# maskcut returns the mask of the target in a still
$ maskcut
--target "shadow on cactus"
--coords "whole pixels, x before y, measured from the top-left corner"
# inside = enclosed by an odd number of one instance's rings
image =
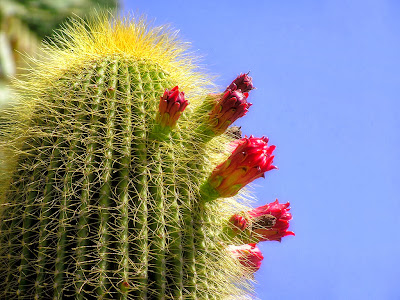
[[[164,27],[151,28],[142,20],[108,20],[104,16],[91,22],[73,21],[58,35],[56,44],[43,46],[50,59],[38,62],[25,79],[16,83],[21,96],[20,104],[9,112],[9,122],[2,127],[0,151],[4,153],[0,186],[1,207],[0,242],[0,299],[244,299],[252,290],[253,273],[259,269],[263,257],[256,244],[261,241],[276,240],[294,233],[287,231],[291,217],[288,205],[275,202],[252,210],[242,188],[273,168],[273,146],[269,146],[267,138],[240,137],[240,129],[230,126],[236,119],[245,115],[251,104],[246,101],[253,87],[251,77],[242,73],[221,93],[216,91],[207,76],[198,71],[184,44],[177,40],[175,34]]]

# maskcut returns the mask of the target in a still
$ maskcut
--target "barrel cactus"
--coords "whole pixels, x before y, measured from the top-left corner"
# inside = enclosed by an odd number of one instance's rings
[[[267,138],[241,137],[239,129],[230,125],[245,114],[251,105],[246,99],[253,86],[249,74],[241,74],[222,92],[217,92],[208,77],[199,71],[185,47],[172,32],[164,27],[150,28],[144,20],[98,18],[92,22],[73,21],[60,32],[53,43],[45,44],[46,59],[32,62],[32,69],[26,78],[15,82],[21,98],[18,105],[8,115],[1,128],[0,229],[0,299],[244,299],[251,290],[253,274],[259,267],[263,257],[256,244],[266,240],[276,240],[293,233],[287,230],[291,216],[288,205],[276,202],[251,210],[244,186],[273,168],[273,146],[269,146]]]

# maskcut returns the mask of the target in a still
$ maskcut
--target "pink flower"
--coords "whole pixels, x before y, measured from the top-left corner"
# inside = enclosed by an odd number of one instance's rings
[[[244,93],[239,90],[233,90],[227,89],[221,97],[217,97],[213,108],[210,114],[209,119],[209,124],[212,130],[216,134],[221,134],[235,121],[246,114],[251,104],[247,102],[248,94],[247,92]]]
[[[255,138],[251,136],[236,141],[237,147],[226,161],[217,166],[212,173],[208,181],[209,185],[216,190],[220,197],[230,197],[236,195],[240,189],[257,178],[264,177],[264,173],[277,167],[272,165],[273,159],[272,153],[276,146],[268,146],[268,138],[264,137],[260,138]]]
[[[246,74],[241,74],[227,87],[226,92],[228,89],[232,91],[239,90],[244,93],[248,92],[253,89],[254,89],[254,87],[252,83],[252,78]]]
[[[227,248],[228,252],[242,264],[249,273],[253,273],[257,271],[261,266],[261,262],[264,258],[260,250],[255,243],[250,243],[252,244],[247,244],[239,246],[229,245]]]
[[[247,212],[248,218],[235,214],[229,219],[233,226],[234,232],[243,231],[247,228],[258,240],[258,242],[270,240],[281,241],[282,237],[290,235],[295,235],[292,231],[288,231],[289,226],[289,222],[292,218],[289,206],[289,201],[285,204],[280,204],[278,200],[273,202],[259,207]]]
[[[159,110],[159,114],[157,117],[160,124],[165,127],[165,126],[174,127],[178,119],[182,113],[189,103],[184,97],[184,92],[179,92],[178,86],[176,86],[170,90],[166,89],[162,97],[160,97]]]

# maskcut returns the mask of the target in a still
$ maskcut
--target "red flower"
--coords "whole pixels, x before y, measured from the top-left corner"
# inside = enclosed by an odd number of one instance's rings
[[[245,267],[248,272],[253,273],[257,271],[261,267],[261,262],[264,258],[260,250],[255,243],[247,244],[239,246],[230,245],[226,248],[234,258],[238,259],[241,264]]]
[[[231,91],[240,90],[244,93],[247,92],[248,92],[253,89],[254,89],[254,87],[252,83],[252,78],[246,74],[241,74],[227,87],[226,92],[229,88]]]
[[[239,90],[233,90],[227,89],[224,93],[222,97],[218,98],[217,99],[211,112],[209,118],[209,123],[212,129],[215,134],[221,134],[235,121],[246,114],[251,104],[247,102],[248,92],[243,93]]]
[[[175,127],[177,121],[181,114],[189,103],[184,97],[184,92],[179,92],[178,86],[176,86],[170,90],[166,89],[162,97],[160,97],[159,109],[158,122],[163,126]]]
[[[255,138],[251,136],[248,138],[246,137],[235,142],[238,145],[231,155],[227,160],[216,167],[212,173],[208,181],[209,185],[217,191],[220,197],[230,197],[236,195],[239,190],[247,184],[260,177],[264,177],[264,173],[277,167],[272,165],[273,159],[272,153],[276,146],[268,146],[268,138],[264,137],[260,138]]]
[[[236,214],[229,218],[235,232],[249,228],[250,232],[258,239],[258,242],[270,240],[281,241],[282,236],[295,235],[292,231],[288,231],[289,226],[289,222],[292,218],[289,206],[289,201],[285,204],[280,204],[278,200],[273,202],[259,207],[252,210],[247,213],[249,215],[249,219]]]

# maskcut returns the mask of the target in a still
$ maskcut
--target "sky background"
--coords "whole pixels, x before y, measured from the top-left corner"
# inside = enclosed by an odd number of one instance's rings
[[[211,74],[220,75],[216,82],[223,89],[241,72],[251,72],[256,90],[252,91],[248,101],[254,103],[248,114],[236,123],[242,126],[244,134],[259,136],[266,135],[277,146],[275,163],[280,169],[268,173],[265,180],[257,179],[254,190],[259,200],[256,206],[271,202],[276,198],[283,202],[290,201],[293,218],[290,226],[297,236],[284,238],[282,242],[264,242],[259,246],[265,257],[262,267],[256,274],[256,293],[260,299],[335,299],[366,299],[389,300],[400,299],[400,240],[398,230],[400,223],[400,178],[399,174],[400,116],[400,0],[266,1],[207,0],[199,1],[142,1],[124,0],[121,10],[144,13],[158,25],[168,23],[180,31],[181,39],[192,42],[192,49],[203,57],[203,64]]]

